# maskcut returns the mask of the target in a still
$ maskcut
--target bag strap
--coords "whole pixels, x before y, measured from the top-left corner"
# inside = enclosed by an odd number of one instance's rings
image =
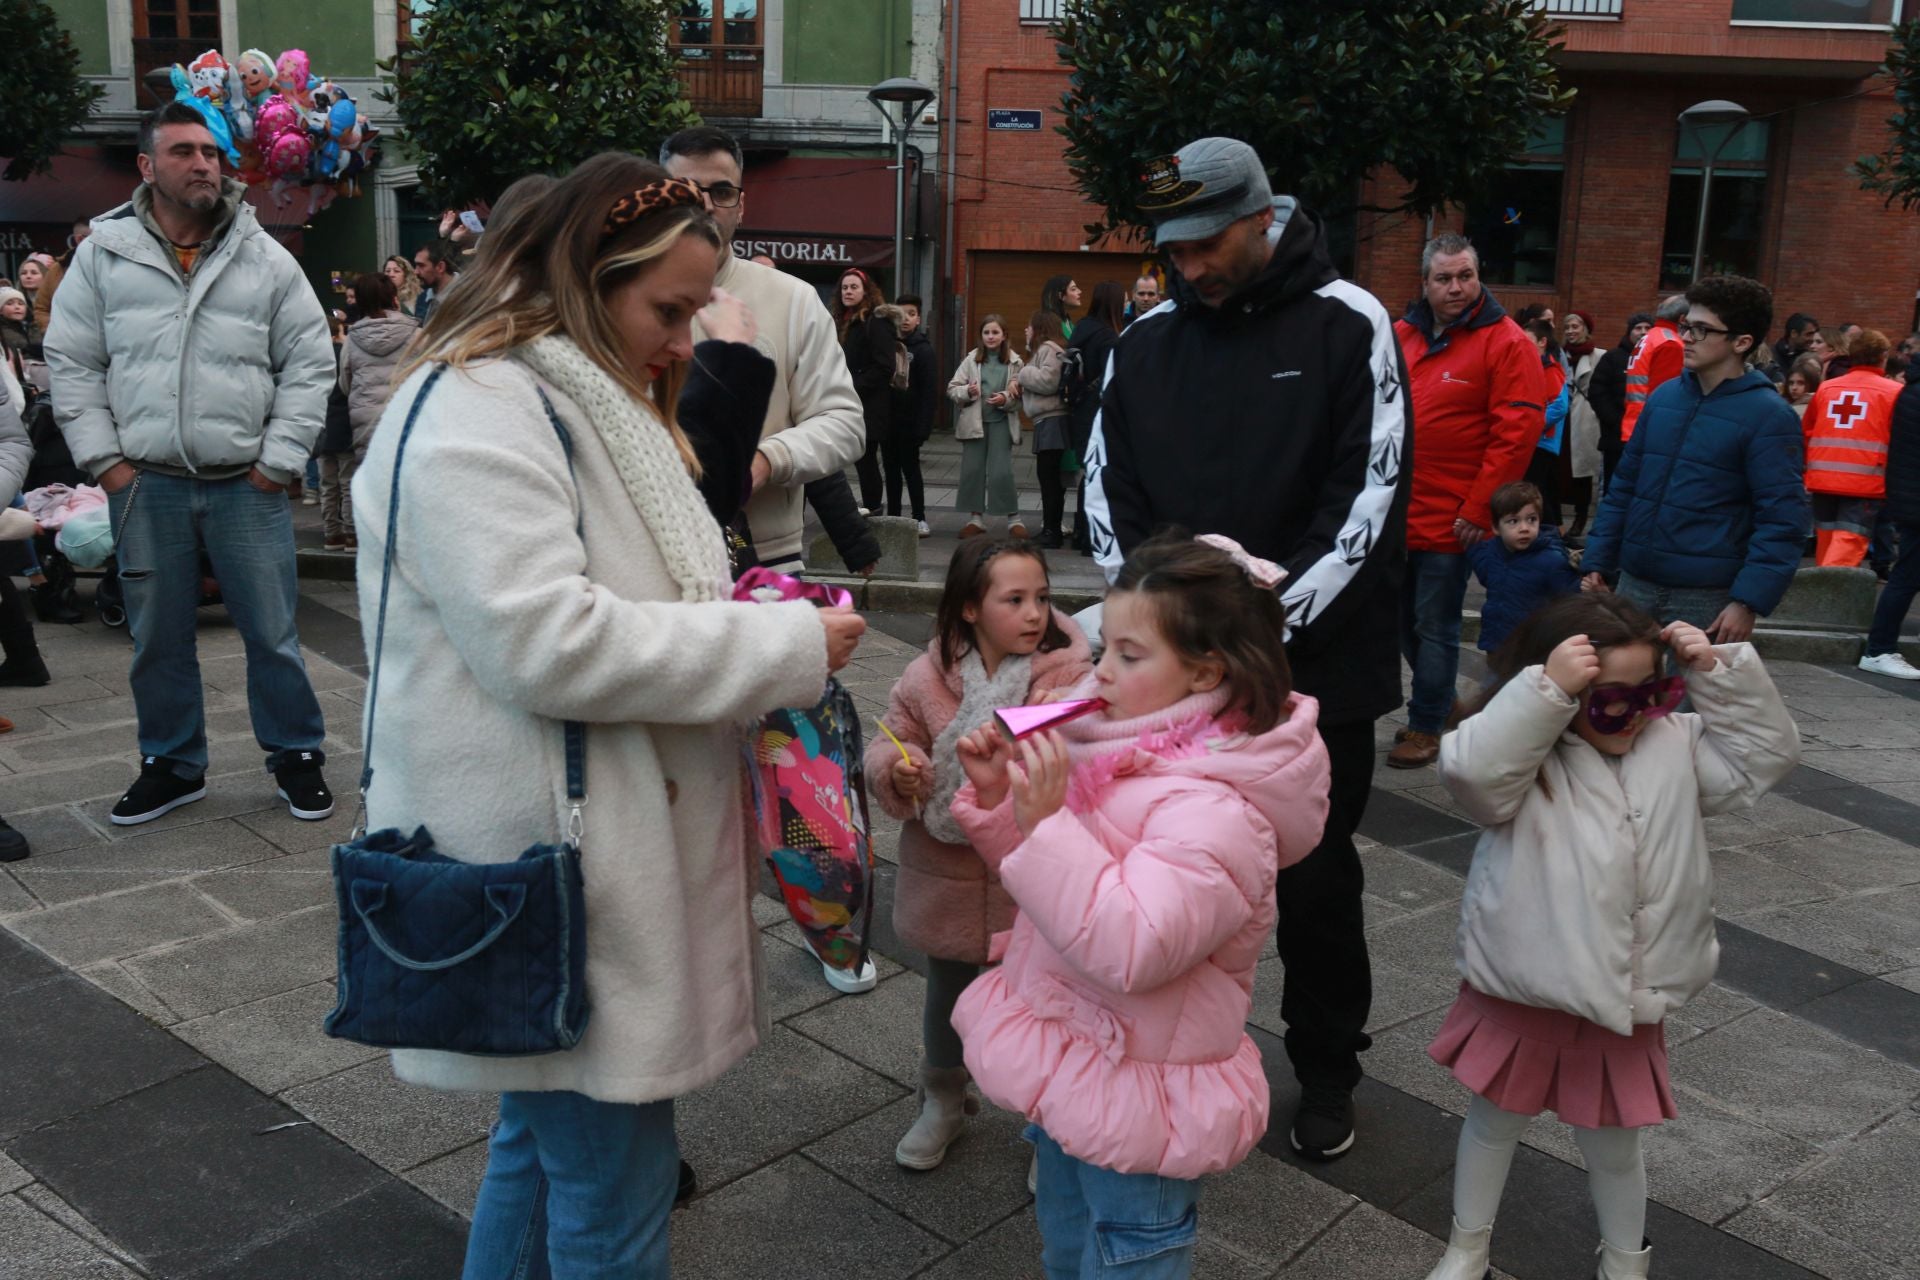
[[[358,840],[365,832],[366,800],[374,775],[372,746],[377,725],[376,709],[391,583],[396,552],[401,473],[404,452],[423,405],[447,367],[439,364],[430,372],[408,412],[395,451],[374,651],[369,675],[365,742],[363,746],[363,769],[359,782],[359,803],[352,838]],[[566,779],[569,813],[564,837],[577,851],[583,830],[583,809],[586,805],[585,774],[586,733],[584,724],[567,720],[563,725],[565,743]],[[570,476],[578,480],[574,468],[573,441],[543,390],[539,390],[540,400],[567,456]],[[584,531],[580,518],[576,517],[576,533]]]

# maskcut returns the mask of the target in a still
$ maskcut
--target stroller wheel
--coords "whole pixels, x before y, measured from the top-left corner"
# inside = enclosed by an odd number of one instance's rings
[[[117,628],[124,626],[127,620],[124,608],[112,604],[100,605],[98,611],[100,620],[106,627]]]

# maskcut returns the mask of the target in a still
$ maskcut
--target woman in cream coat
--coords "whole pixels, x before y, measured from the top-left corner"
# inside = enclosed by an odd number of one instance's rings
[[[518,1275],[517,1261],[544,1251],[556,1276],[666,1276],[666,1223],[678,1179],[671,1099],[714,1080],[754,1047],[765,1027],[758,941],[749,912],[758,862],[743,820],[740,726],[760,712],[815,700],[829,671],[848,660],[863,624],[856,614],[796,604],[731,604],[723,536],[694,487],[694,454],[669,412],[698,309],[709,336],[724,337],[730,300],[712,289],[719,235],[696,190],[634,156],[610,152],[580,166],[547,199],[488,236],[460,288],[435,309],[354,481],[362,614],[372,652],[398,440],[407,413],[425,395],[400,471],[398,529],[367,803],[370,828],[424,824],[452,856],[497,861],[559,836],[566,805],[561,720],[587,722],[587,802],[581,843],[587,912],[589,1026],[574,1050],[519,1059],[399,1050],[394,1070],[409,1083],[503,1094],[468,1248],[466,1280]]]
[[[954,431],[963,451],[956,506],[969,512],[969,520],[960,533],[963,538],[984,532],[984,512],[1007,513],[1009,535],[1025,536],[1027,531],[1017,512],[1018,500],[1012,465],[1013,450],[1022,436],[1017,406],[1021,357],[1010,346],[1002,317],[994,313],[982,319],[979,346],[969,352],[948,384],[948,396],[957,406]]]

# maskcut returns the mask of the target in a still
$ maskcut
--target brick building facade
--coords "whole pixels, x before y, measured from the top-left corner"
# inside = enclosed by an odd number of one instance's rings
[[[1825,322],[1856,321],[1898,335],[1914,327],[1920,272],[1920,214],[1889,209],[1850,174],[1854,158],[1884,148],[1892,94],[1871,75],[1885,55],[1894,0],[1542,0],[1567,24],[1560,64],[1579,96],[1566,119],[1549,126],[1486,200],[1436,219],[1433,230],[1465,228],[1482,245],[1492,286],[1511,310],[1535,301],[1595,313],[1603,341],[1617,340],[1627,314],[1686,284],[1698,205],[1701,138],[1676,119],[1692,103],[1724,97],[1748,109],[1753,119],[1726,143],[1715,166],[1704,272],[1739,269],[1772,285],[1779,314],[1806,310]],[[1059,9],[1058,0],[954,0],[948,14],[960,24],[953,171],[971,177],[955,181],[952,286],[970,324],[987,310],[1005,310],[1016,335],[1047,273],[1073,271],[1082,284],[1134,276],[1150,256],[1137,245],[1116,253],[1081,249],[1094,212],[1073,189],[1054,124],[1066,77],[1043,19]],[[1362,214],[1355,232],[1352,275],[1395,312],[1417,292],[1419,248],[1429,230],[1425,220]],[[1045,127],[1027,133],[989,128],[995,109],[1040,109]],[[1384,183],[1368,200],[1389,197]]]

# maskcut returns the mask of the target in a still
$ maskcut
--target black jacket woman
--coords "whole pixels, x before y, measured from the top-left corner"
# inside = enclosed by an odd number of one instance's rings
[[[1621,429],[1626,401],[1626,373],[1635,347],[1655,321],[1650,313],[1636,312],[1629,317],[1627,330],[1620,343],[1602,355],[1593,372],[1588,386],[1587,397],[1599,420],[1604,492],[1619,461],[1622,451]]]
[[[1125,285],[1106,280],[1093,288],[1089,311],[1075,327],[1068,344],[1068,401],[1072,457],[1079,459],[1075,525],[1070,536],[1070,545],[1084,556],[1092,554],[1085,504],[1085,455],[1099,407],[1110,358],[1123,326],[1127,297]]]
[[[870,511],[882,510],[884,495],[879,452],[888,435],[891,423],[891,390],[899,332],[890,314],[883,314],[885,299],[876,281],[859,268],[849,268],[840,279],[837,299],[833,309],[842,347],[865,418],[865,449],[856,466],[861,488],[861,505]]]

